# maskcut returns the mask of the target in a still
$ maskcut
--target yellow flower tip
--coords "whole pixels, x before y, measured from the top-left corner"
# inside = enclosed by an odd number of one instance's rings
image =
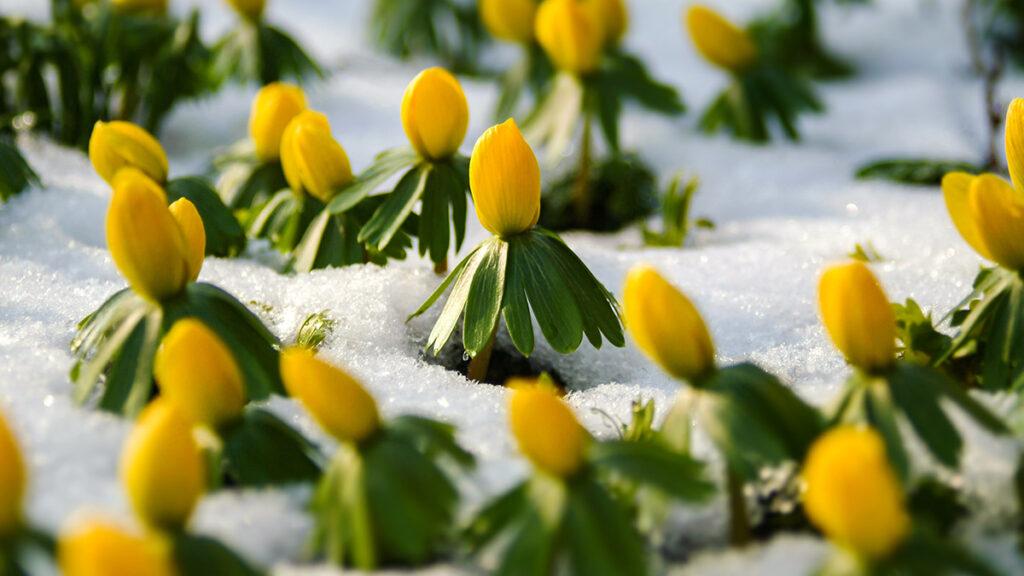
[[[606,42],[612,45],[619,44],[627,31],[629,22],[629,15],[625,0],[586,0],[588,7],[595,12],[597,21],[601,23]]]
[[[699,312],[690,300],[661,276],[653,267],[639,264],[630,271],[625,282],[623,302],[624,324],[638,346],[648,357],[673,377],[691,381],[698,380],[714,369],[715,348],[710,334]]]
[[[510,382],[512,392],[509,403],[510,426],[521,452],[539,469],[551,475],[562,478],[570,477],[583,466],[590,436],[580,424],[571,410],[551,387]]]
[[[282,138],[285,130],[291,121],[307,108],[307,99],[302,89],[296,86],[279,82],[270,84],[259,90],[253,102],[250,114],[249,127],[250,136],[254,144],[257,156],[262,162],[272,162],[280,159]]]
[[[1016,271],[1024,270],[1024,201],[1016,190],[1001,178],[990,174],[986,174],[975,178],[971,183],[968,198],[970,218],[978,235],[978,240],[983,249],[978,252],[1008,269]]]
[[[281,162],[287,181],[295,193],[305,193],[326,203],[339,191],[354,180],[348,156],[342,146],[332,137],[330,124],[325,115],[309,110],[305,110],[294,117],[284,131],[281,142]]]
[[[433,67],[423,71],[414,78],[404,93],[401,110],[403,128],[411,144],[422,157],[431,160],[444,160],[455,154],[463,142],[468,128],[469,114],[467,99],[457,79],[443,68]]]
[[[511,236],[531,229],[539,220],[541,186],[539,165],[536,156],[524,138],[514,120],[510,119],[489,129],[476,142],[471,158],[469,171],[471,188],[476,212],[481,224],[489,231],[499,236]]]
[[[534,35],[534,24],[537,7],[537,0],[480,0],[479,5],[481,19],[488,31],[494,36],[500,39],[527,45],[533,41]]]
[[[869,561],[885,558],[902,543],[910,530],[911,520],[905,508],[902,487],[887,458],[884,442],[876,431],[862,427],[841,427],[826,433],[811,446],[802,474],[805,486],[804,503],[807,516],[832,542]]]
[[[376,402],[363,386],[350,375],[338,368],[315,357],[313,352],[304,348],[289,348],[281,353],[281,375],[289,395],[300,401],[322,428],[340,441],[357,443],[372,436],[380,427],[380,419]]]
[[[119,11],[124,12],[148,12],[158,14],[166,13],[168,5],[168,0],[111,0],[113,7]]]
[[[158,535],[140,536],[127,531],[112,522],[98,519],[85,519],[74,523],[70,529],[60,535],[58,542],[58,562],[63,576],[109,576],[128,575],[151,576],[174,576],[177,572],[173,564],[170,544],[166,539]]]
[[[1005,138],[1005,146],[1008,165],[1011,178],[1019,198],[1024,198],[1024,99],[1016,98],[1010,104],[1006,115]]]
[[[822,321],[834,344],[854,366],[870,371],[886,368],[894,362],[896,351],[896,320],[891,304],[878,280],[863,262],[855,261],[847,264],[833,266],[824,272],[819,282],[819,302]]]
[[[132,167],[138,169],[160,184],[166,181],[169,169],[168,159],[164,150],[157,139],[144,129],[132,123],[120,121],[104,122],[100,121],[95,124],[89,143],[89,156],[94,169],[106,182],[113,184],[117,175],[123,168]]]
[[[191,270],[189,246],[181,226],[166,204],[166,195],[160,186],[140,171],[133,168],[125,168],[119,172],[113,183],[113,193],[106,219],[106,232],[108,248],[118,269],[135,291],[151,301],[159,302],[180,294],[189,281]]]
[[[265,9],[266,0],[228,0],[228,2],[235,11],[246,19],[253,22],[257,22],[261,19]]]
[[[169,206],[169,210],[179,225],[186,243],[186,257],[188,264],[188,275],[189,281],[195,281],[199,275],[205,258],[206,240],[205,225],[195,205],[186,198],[180,198]]]
[[[734,73],[740,72],[754,64],[758,57],[757,48],[748,33],[731,22],[709,7],[697,5],[691,7],[686,13],[685,19],[687,28],[696,48],[703,58],[714,65]]]
[[[972,185],[976,177],[970,174],[962,172],[955,172],[944,175],[941,185],[946,206],[954,225],[964,239],[978,254],[987,259],[992,259],[988,249],[984,244],[971,210],[970,196]]]
[[[193,435],[191,423],[177,404],[166,399],[157,399],[143,411],[125,445],[121,461],[121,479],[133,509],[142,522],[148,526],[162,531],[176,531],[184,528],[205,489],[204,461]]]
[[[596,11],[575,0],[544,0],[537,12],[535,27],[536,38],[557,69],[578,75],[585,75],[596,69],[600,62],[605,42],[605,24],[599,20]]]
[[[17,441],[2,414],[0,414],[0,542],[4,537],[13,535],[21,525],[27,478],[25,464]]]
[[[230,350],[217,335],[199,320],[191,317],[177,321],[163,339],[155,359],[154,372],[162,397],[177,405],[183,414],[192,421],[215,429],[240,419],[246,400],[243,375]]]

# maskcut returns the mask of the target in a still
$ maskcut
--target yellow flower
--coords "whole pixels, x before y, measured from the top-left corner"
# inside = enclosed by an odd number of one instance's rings
[[[174,576],[177,572],[173,564],[169,542],[159,535],[141,536],[130,533],[110,522],[94,519],[89,519],[78,523],[60,536],[58,544],[58,562],[63,576],[116,576],[125,575],[148,576]]]
[[[571,410],[558,396],[556,391],[546,386],[539,386],[535,382],[513,381],[508,384],[513,389],[509,403],[510,426],[521,452],[539,469],[554,476],[564,478],[570,477],[582,467],[591,437],[580,424]]]
[[[528,230],[537,224],[540,213],[540,169],[535,154],[523,137],[514,120],[510,119],[487,130],[475,144],[470,163],[470,183],[477,216],[483,226],[491,232],[499,236],[511,236]]]
[[[284,83],[272,83],[262,88],[257,94],[253,102],[250,114],[249,128],[250,136],[255,146],[257,157],[264,162],[276,161],[280,158],[282,137],[289,123],[299,114],[307,108],[306,96],[300,87]]]
[[[328,120],[322,113],[306,110],[297,115],[288,125],[282,137],[281,146],[281,161],[287,181],[293,190],[298,193],[304,192],[324,202],[328,201],[341,189],[353,181],[353,175],[348,157],[342,146],[333,138]]]
[[[479,9],[483,23],[489,32],[494,36],[501,39],[526,45],[532,42],[534,35],[534,21],[537,8],[537,0],[480,0]]]
[[[16,532],[20,526],[22,518],[23,502],[26,485],[26,472],[22,455],[15,437],[2,415],[0,413],[0,541]]]
[[[136,514],[147,526],[161,530],[174,531],[184,528],[205,489],[204,461],[193,435],[192,425],[177,405],[165,399],[157,399],[143,411],[125,445],[121,461],[121,478],[130,502]]]
[[[591,10],[595,11],[598,21],[602,24],[606,42],[613,45],[618,45],[628,29],[629,15],[625,0],[585,0]]]
[[[468,103],[458,80],[443,68],[433,67],[423,71],[414,78],[405,91],[402,103],[401,115],[404,130],[411,144],[422,157],[432,160],[444,160],[456,153],[464,140],[468,126],[469,118]]]
[[[896,350],[896,322],[892,306],[877,279],[867,266],[861,262],[855,261],[847,264],[834,266],[826,270],[821,278],[819,286],[819,301],[822,320],[834,344],[853,365],[869,371],[888,367],[894,362]]]
[[[228,3],[241,15],[245,18],[251,21],[256,22],[260,20],[265,9],[266,0],[228,0]]]
[[[654,268],[644,265],[634,267],[629,273],[625,283],[623,302],[623,316],[625,325],[640,349],[653,361],[674,377],[685,380],[699,379],[713,369],[715,349],[707,327],[698,311],[688,298],[664,279]]]
[[[113,193],[106,220],[107,244],[117,268],[137,293],[156,303],[181,293],[191,278],[196,259],[194,251],[198,242],[186,239],[184,230],[167,205],[166,195],[160,186],[135,168],[121,170],[113,185]],[[177,209],[183,219],[188,209],[183,205]]]
[[[584,75],[596,69],[602,55],[605,39],[604,23],[598,20],[597,13],[575,0],[544,0],[537,12],[535,27],[535,33],[538,41],[557,69],[579,75]]]
[[[805,485],[804,503],[807,516],[833,542],[863,558],[874,560],[884,558],[901,544],[910,530],[911,521],[905,508],[902,488],[887,458],[884,442],[876,432],[868,428],[844,427],[829,431],[813,444],[809,452],[802,474]]]
[[[167,12],[168,0],[110,0],[115,9],[125,12],[149,12],[161,14]]]
[[[322,428],[340,441],[357,443],[373,435],[380,428],[380,420],[376,402],[363,386],[347,373],[315,357],[312,351],[302,348],[291,348],[282,352],[280,361],[282,378],[289,395],[299,400]]]
[[[154,364],[154,374],[163,397],[178,405],[184,415],[194,422],[214,428],[230,423],[240,418],[246,399],[243,376],[230,350],[220,338],[200,321],[193,318],[186,318],[176,322],[163,339]]]
[[[185,240],[186,258],[188,265],[187,278],[191,281],[195,281],[198,277],[205,259],[206,236],[204,223],[195,206],[191,201],[183,197],[171,204],[168,208],[171,214],[179,225]]]
[[[740,72],[755,63],[758,57],[757,48],[747,32],[738,27],[713,10],[705,6],[696,5],[690,8],[685,17],[687,29],[699,53],[709,62],[719,67],[732,72]]]
[[[106,182],[113,184],[116,176],[121,169],[131,167],[138,169],[157,182],[162,184],[166,181],[169,168],[166,153],[156,138],[142,128],[129,122],[115,121],[107,123],[100,121],[94,127],[89,144],[89,156],[94,169]]]

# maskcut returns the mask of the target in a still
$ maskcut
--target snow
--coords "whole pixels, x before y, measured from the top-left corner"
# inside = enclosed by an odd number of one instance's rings
[[[875,267],[893,300],[914,297],[924,308],[944,312],[967,292],[980,260],[956,234],[936,190],[852,180],[853,169],[865,160],[897,153],[978,158],[985,138],[980,84],[969,74],[957,3],[928,0],[881,0],[866,8],[829,7],[823,20],[830,46],[853,59],[862,72],[855,80],[821,87],[828,113],[802,121],[803,143],[754,147],[696,134],[697,114],[724,84],[723,75],[702,63],[681,31],[679,0],[634,0],[629,48],[645,57],[656,75],[680,87],[692,111],[675,121],[631,110],[623,126],[623,141],[651,161],[666,178],[680,168],[702,178],[695,211],[718,222],[718,230],[700,234],[696,248],[644,249],[636,230],[608,236],[574,233],[564,237],[603,282],[618,294],[627,270],[639,261],[653,264],[697,302],[714,334],[721,363],[753,360],[792,384],[805,398],[822,405],[836,394],[847,370],[818,323],[815,291],[821,267],[850,253],[856,243],[870,241],[887,260]],[[112,416],[75,408],[70,399],[68,344],[78,321],[124,284],[105,249],[103,221],[109,193],[82,155],[27,137],[22,146],[45,183],[0,208],[0,406],[21,439],[31,465],[30,518],[48,530],[57,530],[76,509],[89,508],[127,519],[128,509],[117,478],[119,452],[130,424]],[[224,287],[245,302],[258,302],[264,321],[284,340],[292,338],[306,315],[325,309],[337,323],[321,354],[354,372],[374,392],[386,416],[413,412],[457,423],[461,441],[481,459],[480,469],[464,486],[469,509],[527,473],[506,429],[504,389],[475,384],[423,357],[421,349],[438,310],[408,324],[404,320],[439,283],[429,264],[415,259],[384,268],[356,267],[285,277],[264,264],[266,247],[256,246],[241,260],[208,259],[200,278]],[[294,32],[336,71],[330,80],[310,90],[312,106],[325,111],[357,169],[367,166],[377,151],[404,143],[398,110],[404,85],[427,61],[401,65],[372,54],[363,41],[368,2],[271,1],[270,19]],[[294,489],[220,493],[203,500],[192,527],[222,539],[257,563],[276,566],[280,574],[334,574],[331,568],[302,566],[302,547],[312,523],[303,510],[308,491]],[[635,397],[654,398],[662,412],[679,388],[634,348],[594,350],[585,343],[579,352],[563,358],[541,345],[535,359],[563,374],[574,391],[568,398],[591,431],[605,437],[614,434],[601,412],[625,421]],[[992,439],[962,423],[970,432],[962,482],[974,508],[985,511],[969,528],[969,540],[1011,572],[1024,571],[1008,532],[1015,507],[1010,482],[1018,448],[1010,441]],[[174,176],[202,171],[215,149],[244,137],[252,89],[234,87],[211,99],[178,109],[160,137],[170,152]],[[827,545],[807,537],[785,536],[759,547],[735,551],[713,549],[670,571],[679,575],[807,573],[826,555]],[[680,511],[673,523],[683,539],[722,544],[710,531],[720,524],[724,508],[720,501],[707,507]],[[487,126],[495,92],[485,83],[465,81],[473,118],[464,151]],[[331,444],[293,402],[278,398],[270,407],[329,448]],[[44,17],[46,4],[36,0],[0,0],[0,12]],[[770,0],[718,2],[728,15],[742,19],[773,5]],[[211,32],[230,24],[230,16],[218,3],[203,2]],[[1004,101],[1024,92],[1022,78],[1012,77],[999,92]],[[471,221],[468,246],[485,237],[478,223]],[[442,564],[420,574],[448,574],[459,568]],[[699,441],[699,455],[714,460],[706,441]]]

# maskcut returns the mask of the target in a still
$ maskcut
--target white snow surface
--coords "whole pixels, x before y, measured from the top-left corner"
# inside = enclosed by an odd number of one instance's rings
[[[810,401],[824,405],[838,390],[848,369],[825,336],[816,312],[816,281],[824,265],[841,259],[859,242],[870,241],[887,260],[875,267],[893,301],[911,297],[940,315],[966,293],[981,261],[954,231],[937,190],[853,180],[854,167],[871,158],[896,154],[980,158],[985,138],[980,84],[969,72],[957,3],[932,0],[878,0],[865,8],[828,7],[823,18],[829,45],[855,62],[861,73],[855,80],[821,86],[828,113],[800,121],[804,142],[757,147],[697,134],[696,117],[726,80],[699,59],[681,29],[681,0],[632,0],[633,23],[625,45],[645,58],[656,76],[679,86],[691,110],[678,121],[630,110],[623,121],[623,141],[653,163],[666,179],[677,169],[701,176],[695,210],[720,226],[685,249],[644,249],[636,230],[615,235],[565,234],[565,239],[608,287],[619,295],[627,269],[642,261],[654,265],[695,300],[713,331],[721,363],[750,360],[779,375]],[[30,518],[41,527],[57,531],[77,509],[97,510],[128,520],[129,514],[117,475],[119,451],[131,424],[111,415],[77,408],[70,399],[69,344],[76,323],[124,285],[105,247],[103,223],[109,192],[82,155],[32,137],[21,142],[45,183],[0,208],[0,404],[22,443],[31,467]],[[243,301],[268,305],[262,319],[286,342],[307,314],[325,309],[338,324],[321,354],[358,375],[375,394],[386,416],[413,412],[456,423],[461,441],[480,458],[480,470],[464,485],[468,511],[528,471],[506,430],[506,390],[474,383],[423,358],[422,347],[438,310],[407,324],[405,318],[439,283],[428,262],[416,259],[383,267],[361,266],[286,277],[265,264],[266,247],[255,245],[243,259],[207,259],[201,279],[224,287]],[[310,89],[312,106],[325,111],[358,171],[383,149],[405,144],[398,112],[404,86],[428,61],[400,64],[373,54],[364,42],[367,0],[271,2],[268,18],[293,32],[334,70],[331,79]],[[332,567],[303,565],[300,555],[312,522],[304,512],[307,490],[220,492],[203,500],[193,524],[194,530],[219,537],[253,561],[284,574],[334,574]],[[541,344],[536,357],[569,379],[569,401],[592,432],[605,438],[615,433],[597,409],[625,421],[634,398],[654,398],[662,412],[679,386],[646,360],[635,347],[594,349],[585,343],[577,353],[562,358]],[[810,537],[784,536],[758,547],[729,551],[719,541],[725,507],[720,503],[678,511],[672,524],[677,536],[711,545],[688,563],[669,567],[673,574],[808,574],[827,554],[827,545]],[[1024,573],[1024,565],[1008,533],[1015,506],[1010,482],[1018,448],[1011,441],[992,439],[963,423],[968,439],[962,484],[982,515],[967,529],[969,541],[1010,573]],[[171,156],[173,176],[199,172],[217,149],[244,137],[252,88],[234,87],[209,100],[177,109],[160,135]],[[488,125],[495,93],[489,84],[465,81],[473,117],[464,152]],[[293,401],[280,399],[270,403],[276,412],[330,449],[330,442]],[[47,3],[34,0],[0,0],[0,12],[45,18]],[[770,0],[718,2],[725,13],[742,20],[774,5]],[[231,15],[216,2],[203,2],[211,36],[231,23]],[[1003,101],[1024,93],[1024,81],[1011,76],[999,91]],[[486,236],[471,215],[468,246]],[[447,574],[467,568],[441,564],[420,573]],[[702,440],[697,453],[713,461],[716,456]],[[509,58],[509,51],[500,48],[488,58]]]

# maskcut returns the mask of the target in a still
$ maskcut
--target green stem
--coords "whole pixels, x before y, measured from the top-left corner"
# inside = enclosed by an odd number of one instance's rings
[[[467,377],[471,380],[479,382],[484,382],[488,374],[490,362],[496,338],[498,323],[496,323],[488,342],[470,361],[467,374]]]
[[[591,208],[590,185],[590,174],[592,159],[591,143],[592,137],[592,119],[589,113],[584,112],[583,119],[583,130],[581,146],[580,161],[577,178],[573,192],[572,199],[575,212],[577,227],[584,227],[589,223]]]
[[[726,478],[729,513],[729,541],[732,546],[743,546],[750,542],[750,528],[745,499],[743,492],[743,481],[727,463],[726,466]]]

